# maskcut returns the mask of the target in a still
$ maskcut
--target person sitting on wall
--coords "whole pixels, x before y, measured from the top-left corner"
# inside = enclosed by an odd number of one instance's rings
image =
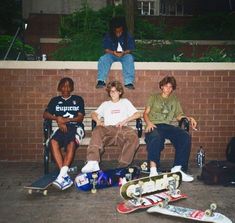
[[[74,158],[76,148],[78,147],[81,140],[84,136],[84,130],[83,119],[85,114],[84,107],[84,101],[82,97],[75,95],[71,95],[71,93],[74,89],[74,83],[71,78],[65,77],[60,80],[57,90],[61,93],[61,96],[53,97],[50,101],[45,110],[43,114],[43,119],[54,120],[58,123],[58,129],[54,131],[50,140],[50,146],[53,157],[56,163],[60,170],[59,174],[56,179],[53,183],[54,186],[62,190],[64,190],[72,186],[73,182],[68,174],[69,168]],[[63,156],[60,147],[63,147],[65,151],[65,155]]]
[[[121,62],[123,70],[124,83],[126,88],[130,89],[134,89],[135,70],[134,67],[134,59],[131,53],[135,48],[135,42],[133,38],[130,34],[127,29],[126,23],[124,18],[120,17],[113,17],[110,22],[110,31],[104,37],[103,42],[103,46],[105,50],[105,55],[101,56],[98,62],[98,70],[97,83],[96,88],[102,88],[106,86],[105,82],[107,78],[108,73],[113,62]]]
[[[156,175],[158,174],[157,169],[160,165],[160,154],[164,147],[165,139],[169,139],[173,145],[175,149],[175,159],[173,167],[171,170],[173,172],[180,171],[182,175],[182,180],[190,182],[194,180],[194,178],[182,171],[187,171],[188,167],[188,162],[190,154],[191,146],[191,137],[189,133],[179,127],[172,125],[172,123],[175,119],[179,121],[183,118],[186,117],[191,124],[192,128],[195,130],[197,123],[193,117],[186,116],[183,112],[179,100],[173,92],[176,88],[176,79],[172,76],[166,76],[160,81],[159,86],[162,92],[153,94],[148,99],[143,116],[146,123],[145,138],[148,154],[148,159],[150,163],[150,176]]]
[[[91,117],[97,124],[92,133],[90,143],[87,149],[87,164],[80,170],[84,173],[86,173],[100,170],[99,164],[100,160],[100,152],[104,151],[104,147],[112,145],[116,145],[120,150],[120,155],[118,160],[119,164],[119,167],[126,167],[132,162],[134,155],[137,150],[139,146],[139,141],[138,136],[135,130],[128,126],[128,122],[135,120],[141,117],[141,115],[127,98],[122,98],[124,91],[122,84],[118,81],[111,81],[107,86],[107,91],[109,96],[111,100],[103,102],[97,109],[96,111],[92,112]]]

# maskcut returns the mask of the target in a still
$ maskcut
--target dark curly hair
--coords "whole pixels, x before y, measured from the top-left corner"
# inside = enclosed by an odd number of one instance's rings
[[[159,83],[159,87],[161,90],[162,86],[163,86],[169,83],[172,85],[172,89],[175,90],[177,85],[176,83],[176,79],[172,76],[165,76]]]

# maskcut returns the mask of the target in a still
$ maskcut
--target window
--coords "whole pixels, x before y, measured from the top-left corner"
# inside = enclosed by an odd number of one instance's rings
[[[154,15],[154,1],[137,1],[137,5],[138,11],[140,15]]]
[[[175,16],[184,15],[184,4],[183,0],[161,0],[160,7],[160,15],[167,15],[171,16],[171,15]]]

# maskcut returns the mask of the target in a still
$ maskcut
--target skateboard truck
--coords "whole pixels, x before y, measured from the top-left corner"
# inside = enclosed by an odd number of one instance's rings
[[[142,199],[143,187],[144,182],[143,181],[139,181],[138,183],[138,187],[136,188],[135,189],[136,194],[139,194],[139,196],[136,196],[132,191],[129,195],[128,193],[128,196],[136,200],[136,202],[142,203]]]
[[[177,174],[175,177],[173,174],[173,179],[169,181],[169,183],[168,188],[170,193],[172,197],[175,197],[180,195],[180,191],[181,190],[177,189],[177,184],[176,186],[177,182],[177,176],[178,178]]]
[[[210,208],[206,210],[205,211],[205,215],[208,216],[213,216],[215,211],[217,208],[217,207],[216,203],[211,203],[210,206]]]
[[[97,191],[96,187],[98,175],[97,173],[92,173],[92,187],[91,191],[92,193],[96,193]]]

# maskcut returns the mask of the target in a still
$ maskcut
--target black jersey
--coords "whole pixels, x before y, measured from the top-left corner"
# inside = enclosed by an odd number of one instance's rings
[[[78,116],[78,113],[82,113],[85,117],[84,102],[84,101],[82,97],[74,95],[71,95],[69,98],[65,99],[63,97],[59,96],[52,98],[46,108],[45,111],[48,112],[53,115],[57,116],[61,116],[67,118],[73,118]],[[68,124],[73,124],[84,127],[82,123],[72,122],[71,122]]]

